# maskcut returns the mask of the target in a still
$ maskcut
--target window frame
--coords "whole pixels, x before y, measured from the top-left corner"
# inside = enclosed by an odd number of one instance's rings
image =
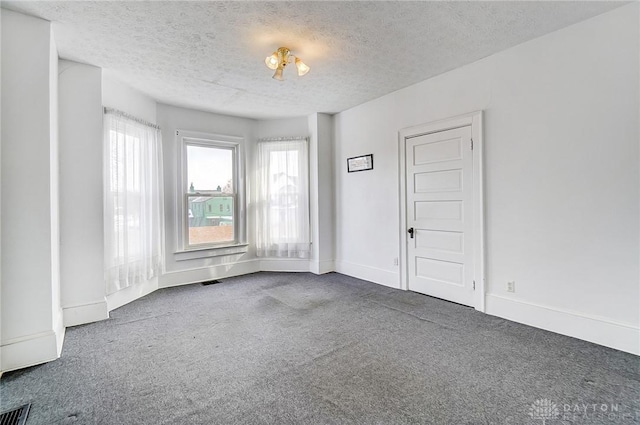
[[[244,248],[239,252],[246,252],[246,195],[244,159],[244,138],[238,136],[220,135],[181,130],[176,130],[176,135],[178,147],[178,168],[176,200],[176,254],[200,251],[212,251],[204,256],[216,255],[215,250],[219,251],[221,255],[227,255],[232,247]],[[198,244],[189,244],[189,232],[188,201],[193,195],[216,197],[234,197],[233,221],[234,219],[234,240],[216,243]],[[226,194],[212,190],[189,192],[187,153],[188,146],[196,146],[232,150],[233,170],[232,175],[233,183],[233,194]],[[188,255],[185,259],[194,258]]]

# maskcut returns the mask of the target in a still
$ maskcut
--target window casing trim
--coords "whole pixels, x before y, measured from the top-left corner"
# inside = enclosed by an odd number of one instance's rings
[[[176,140],[178,148],[178,166],[176,194],[176,246],[175,255],[186,252],[202,251],[204,257],[209,257],[217,250],[226,251],[231,247],[237,247],[246,245],[246,187],[244,151],[244,137],[196,132],[184,130],[176,130]],[[195,195],[206,196],[230,196],[234,198],[234,240],[220,243],[189,245],[188,236],[188,198]],[[233,194],[222,194],[210,191],[198,191],[194,194],[187,191],[188,183],[187,146],[197,146],[226,149],[232,150],[233,154]]]

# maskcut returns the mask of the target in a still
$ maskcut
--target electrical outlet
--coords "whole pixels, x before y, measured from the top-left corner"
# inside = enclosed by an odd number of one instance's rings
[[[515,292],[515,281],[508,281],[506,284],[506,291],[509,292]]]
[[[399,262],[399,260],[397,256],[395,259],[394,257],[394,266],[398,266]]]

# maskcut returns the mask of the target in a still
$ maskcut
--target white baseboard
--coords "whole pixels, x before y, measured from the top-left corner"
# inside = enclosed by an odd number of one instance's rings
[[[107,307],[108,311],[111,311],[138,299],[158,289],[158,278],[152,278],[151,280],[130,286],[119,291],[106,296]]]
[[[573,337],[640,356],[640,328],[629,324],[620,323],[603,318],[545,306],[492,294],[486,294],[486,313],[538,328]]]
[[[64,338],[64,328],[56,331],[51,330],[36,334],[4,341],[0,347],[2,364],[0,368],[4,372],[15,370],[48,362],[59,358],[62,347],[62,341]]]
[[[246,260],[228,264],[224,264],[180,271],[174,271],[168,272],[161,276],[159,280],[159,288],[178,286],[210,280],[248,274],[261,271],[280,272],[312,272],[316,274],[322,274],[334,271],[334,260],[318,262],[306,259],[276,258],[271,258],[265,259],[257,258],[250,260]]]
[[[103,300],[74,306],[63,307],[63,322],[65,327],[75,326],[83,324],[95,322],[107,319],[109,318],[108,307],[106,299],[105,297]]]
[[[306,259],[277,258],[262,259],[261,258],[257,260],[259,264],[259,271],[284,272],[310,272],[310,260]]]
[[[385,270],[373,267],[361,265],[343,261],[339,261],[335,260],[335,271],[339,273],[386,286],[397,289],[400,289],[399,277],[398,273]]]
[[[258,260],[245,260],[232,263],[194,269],[179,271],[174,271],[168,272],[161,276],[159,282],[159,288],[164,288],[178,286],[211,280],[253,273],[260,271]]]
[[[310,261],[310,271],[315,274],[318,275],[329,273],[335,271],[335,260],[325,260],[323,261]]]
[[[56,337],[56,345],[57,359],[61,356],[63,346],[66,330],[66,328],[63,322],[63,312],[61,308],[58,311],[58,319],[55,325],[54,330]]]

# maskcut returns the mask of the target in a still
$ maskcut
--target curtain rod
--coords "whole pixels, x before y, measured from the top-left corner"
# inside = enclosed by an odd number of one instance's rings
[[[299,141],[301,140],[308,141],[308,137],[304,136],[295,136],[291,137],[278,137],[262,138],[258,139],[258,142],[273,142],[292,141]]]
[[[136,117],[123,111],[108,107],[104,107],[104,114],[110,114],[125,118],[146,126],[151,127],[160,131],[160,127],[157,125]]]

